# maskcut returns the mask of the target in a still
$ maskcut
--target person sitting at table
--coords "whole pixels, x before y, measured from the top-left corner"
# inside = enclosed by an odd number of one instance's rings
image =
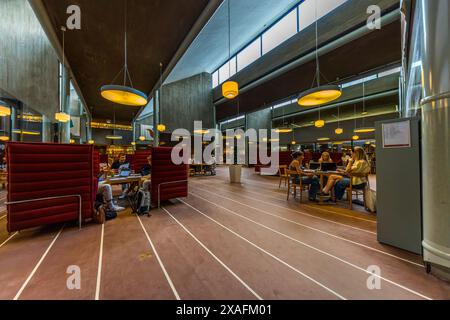
[[[139,214],[148,214],[151,208],[151,179],[152,159],[152,155],[147,156],[147,164],[142,168],[140,172],[142,176],[146,179],[143,183],[142,187],[143,195],[143,200],[142,198],[140,202],[138,198],[138,206],[137,210]]]
[[[129,163],[126,158],[126,155],[124,154],[120,154],[119,158],[112,163],[111,168],[113,170],[120,170],[120,168],[129,167]]]
[[[103,201],[106,205],[108,210],[116,212],[120,212],[125,210],[125,208],[116,205],[113,201],[112,187],[109,184],[99,181],[97,193],[98,194],[102,195],[103,199]]]
[[[300,176],[302,180],[302,184],[310,186],[309,193],[309,201],[316,201],[316,196],[320,188],[320,182],[317,176],[311,173],[307,173],[304,171],[305,169],[302,164],[304,159],[304,152],[296,152],[292,154],[293,160],[289,166],[289,171],[294,171],[299,174],[292,177],[292,182],[295,184],[300,184]]]
[[[348,153],[344,153],[341,159],[342,160],[342,164],[343,166],[347,166],[349,161],[351,158],[351,157]]]
[[[370,173],[370,168],[365,151],[360,147],[356,147],[352,153],[352,157],[349,161],[346,170],[337,170],[343,174],[356,175],[360,175],[362,176],[353,176],[352,179],[339,175],[331,175],[328,180],[327,184],[320,195],[329,196],[330,191],[334,187],[335,194],[336,200],[342,200],[343,197],[347,188],[352,184],[355,189],[360,189],[364,187],[367,183],[367,179],[363,175]]]
[[[333,160],[332,160],[330,155],[329,152],[323,152],[321,156],[321,157],[318,162],[321,163],[333,163]]]
[[[119,158],[113,162],[113,163],[110,168],[120,174],[120,172],[124,169],[128,169],[130,168],[130,164],[126,158],[126,154],[120,154]],[[120,197],[118,198],[122,200],[126,198],[127,193],[128,189],[128,185],[126,184],[122,184],[122,193]]]

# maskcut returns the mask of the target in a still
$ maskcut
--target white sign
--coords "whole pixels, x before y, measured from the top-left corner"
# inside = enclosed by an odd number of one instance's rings
[[[406,121],[390,123],[386,123],[382,125],[383,141],[383,148],[407,148],[411,147],[411,132],[410,121],[408,120]]]

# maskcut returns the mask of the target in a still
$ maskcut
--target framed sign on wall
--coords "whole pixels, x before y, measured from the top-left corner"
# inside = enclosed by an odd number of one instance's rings
[[[382,126],[383,144],[383,148],[411,148],[411,130],[410,121],[406,119],[406,121],[390,123],[384,123]]]

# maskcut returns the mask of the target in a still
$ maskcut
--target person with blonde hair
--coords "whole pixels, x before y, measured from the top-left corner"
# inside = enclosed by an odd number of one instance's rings
[[[319,158],[319,163],[333,163],[333,160],[332,160],[329,152],[323,152],[320,159]]]
[[[335,194],[336,200],[341,200],[343,197],[347,188],[352,184],[354,189],[360,189],[364,188],[368,181],[365,176],[370,172],[370,166],[365,151],[360,147],[356,147],[352,153],[352,157],[349,161],[347,166],[345,170],[342,170],[342,173],[349,175],[353,175],[352,178],[346,177],[339,175],[331,175],[328,180],[327,184],[323,190],[321,195],[325,196],[329,195],[330,190],[334,187]]]

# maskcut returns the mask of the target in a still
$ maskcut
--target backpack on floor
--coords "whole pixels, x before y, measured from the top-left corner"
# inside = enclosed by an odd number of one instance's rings
[[[137,202],[136,210],[138,214],[145,214],[149,212],[151,208],[151,197],[150,192],[146,191],[145,191],[141,189],[141,190],[138,191],[137,196]]]

